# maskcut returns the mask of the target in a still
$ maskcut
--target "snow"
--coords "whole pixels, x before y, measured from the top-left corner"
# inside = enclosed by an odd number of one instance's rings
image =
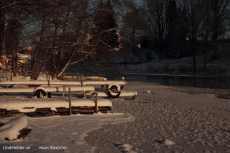
[[[139,95],[138,94],[138,92],[136,91],[124,91],[122,89],[119,97],[131,97]],[[93,96],[97,93],[98,95],[98,97],[108,97],[108,96],[107,92],[87,92],[84,94],[87,96]],[[117,93],[114,93],[115,96]],[[112,92],[111,94],[113,94]]]
[[[213,89],[214,92],[208,92],[211,90],[201,88],[165,86],[156,83],[146,82],[131,82],[124,88],[127,90],[137,90],[139,98],[135,100],[129,100],[122,98],[112,99],[113,109],[111,113],[103,114],[99,113],[91,115],[81,115],[61,116],[43,117],[29,118],[29,126],[33,128],[32,132],[27,136],[25,140],[18,140],[10,142],[6,141],[0,143],[0,151],[18,153],[24,152],[21,150],[2,150],[3,146],[23,146],[30,147],[29,152],[71,152],[82,153],[80,152],[93,153],[97,152],[104,153],[111,153],[124,152],[128,153],[163,152],[230,152],[230,121],[230,110],[229,99],[223,99],[217,98],[215,93],[219,89]],[[5,103],[10,99],[5,96],[0,96],[1,100]],[[13,97],[18,101],[23,101],[23,99]],[[50,150],[50,146],[56,147],[58,148]],[[9,118],[4,118],[6,123]],[[31,104],[37,98],[33,98]],[[229,89],[225,91],[229,94]],[[45,101],[50,99],[44,98]]]
[[[132,146],[129,144],[123,144],[123,146],[122,146],[126,152],[132,153],[136,153],[138,152],[132,151]]]
[[[168,146],[175,145],[175,142],[167,139],[165,141],[164,139],[164,144]]]
[[[111,124],[109,125],[120,123],[128,122],[134,120],[133,116],[128,114],[120,113],[113,113],[103,114],[97,113],[99,114],[87,115],[81,115],[61,116],[43,117],[39,117],[29,118],[29,126],[33,129],[31,133],[23,140],[19,140],[8,142],[10,141],[5,141],[0,143],[0,151],[6,153],[36,152],[42,153],[53,152],[63,152],[71,153],[75,152],[78,153],[82,152],[87,153],[93,153],[95,149],[94,147],[87,144],[84,139],[88,135],[87,133],[96,129],[101,128],[102,125],[107,124]],[[8,147],[11,146],[18,146],[30,148],[28,150],[24,149],[2,149],[6,146]]]
[[[27,127],[28,123],[28,117],[26,116],[21,116],[21,117],[11,120],[7,123],[6,123],[2,126],[0,128],[0,141],[3,142],[5,138],[9,138],[7,139],[12,140],[17,139],[17,136],[20,134],[19,131],[22,130],[22,129]],[[1,119],[0,121],[1,123]]]
[[[43,85],[39,87],[25,87],[21,88],[23,87],[6,88],[0,88],[0,93],[21,93],[25,92],[23,93],[29,92],[31,93],[37,91],[35,90],[41,89],[45,91],[46,92],[62,92],[63,90],[63,86],[51,86]],[[64,90],[67,91],[68,91],[70,87],[71,91],[93,91],[96,89],[92,86],[64,86]]]
[[[17,110],[20,112],[32,112],[36,110],[36,108],[51,108],[51,110],[56,111],[57,111],[56,108],[58,107],[62,107],[69,108],[69,103],[68,99],[54,98],[13,98],[10,98],[6,99],[0,99],[0,108],[2,109],[13,110]],[[93,98],[73,98],[72,97],[71,102],[72,107],[87,106],[95,106],[95,99]],[[107,106],[112,107],[112,104],[110,100],[108,99],[98,98],[98,106]],[[27,108],[30,107],[30,109]]]
[[[187,87],[164,86],[156,83],[146,82],[131,82],[124,88],[127,90],[137,90],[139,98],[135,100],[127,100],[120,98],[113,100],[113,112],[128,113],[132,114],[135,118],[135,121],[113,125],[104,125],[103,128],[88,133],[89,136],[85,138],[86,142],[98,148],[94,151],[96,152],[104,153],[109,152],[113,153],[120,152],[126,152],[130,153],[132,151],[140,153],[151,152],[230,152],[230,131],[230,103],[229,99],[223,99],[217,98],[214,93],[219,89],[214,89],[210,90],[201,88]],[[146,93],[147,89],[151,91],[151,93]],[[225,91],[229,94],[229,89]],[[207,92],[207,94],[202,93]]]
[[[150,89],[149,91],[148,89],[146,93],[151,93]]]
[[[106,85],[115,84],[124,85],[127,83],[124,81],[120,81],[110,80],[107,80],[103,81],[83,81],[83,85]]]
[[[71,91],[93,91],[95,90],[94,86],[64,86],[64,91],[68,91],[70,87]],[[36,90],[41,89],[42,89],[47,92],[62,92],[63,90],[63,86],[46,86],[42,85],[42,86],[36,88]]]
[[[14,87],[16,88],[0,88],[0,93],[11,93],[26,92],[31,92],[31,93],[35,91],[36,88],[34,87],[24,88],[18,87]]]
[[[2,81],[1,80],[0,85],[49,85],[47,84],[54,85],[75,85],[79,86],[81,85],[81,81],[49,81],[51,82],[47,81],[34,80],[30,81]],[[104,80],[95,81],[89,80],[91,81],[83,81],[83,85],[107,85],[111,84],[115,83],[114,84],[124,85],[127,83],[124,81]]]
[[[17,53],[17,57],[24,58],[29,58],[30,60],[31,56],[32,55],[20,54],[22,53]],[[12,55],[11,54],[7,56],[9,56],[11,59]]]
[[[49,81],[32,80],[33,81],[27,80],[29,81],[4,81],[0,82],[0,85],[49,85],[47,84],[54,85],[76,85],[80,86],[81,84],[81,82],[79,81],[53,81],[47,82]]]
[[[97,96],[100,97],[108,97],[107,92],[93,92],[95,91],[91,92],[86,92],[85,95],[87,97],[95,96],[96,94],[97,93]]]

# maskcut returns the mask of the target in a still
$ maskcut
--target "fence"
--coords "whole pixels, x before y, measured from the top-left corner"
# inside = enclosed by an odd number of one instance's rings
[[[12,79],[12,74],[10,69],[9,68],[5,69],[0,68],[0,81],[11,81]]]
[[[18,62],[17,67],[17,71],[18,75],[23,76],[30,76],[32,68],[32,64],[30,63],[24,63]]]

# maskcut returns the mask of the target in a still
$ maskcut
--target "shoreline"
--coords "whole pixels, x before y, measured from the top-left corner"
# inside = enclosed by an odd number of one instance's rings
[[[201,77],[208,78],[213,78],[211,77],[216,78],[223,78],[221,77],[227,78],[229,77],[230,79],[230,75],[224,75],[226,76],[218,75],[220,76],[212,75],[198,75],[184,74],[171,74],[163,73],[165,74],[159,73],[161,74],[155,73],[156,74],[148,73],[122,73],[125,75],[127,74],[130,75],[128,74],[133,75],[131,74],[140,75],[144,75],[159,76],[168,76],[183,77],[199,77],[203,78]]]

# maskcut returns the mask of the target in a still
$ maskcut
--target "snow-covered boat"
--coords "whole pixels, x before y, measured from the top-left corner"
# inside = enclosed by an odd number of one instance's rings
[[[107,85],[116,84],[121,86],[126,84],[126,82],[124,81],[107,80],[98,80],[92,81],[94,80],[77,81],[43,81],[37,80],[34,80],[30,81],[2,81],[1,80],[0,85],[74,85],[78,86],[83,85],[83,86],[94,85]]]
[[[90,91],[92,92],[87,92],[85,93],[85,97],[90,97],[95,96],[96,93],[98,97],[112,97],[116,98],[121,97],[130,97],[134,99],[137,98],[138,94],[138,92],[136,91],[121,91],[118,96],[117,93],[109,92],[96,92]]]
[[[0,82],[0,85],[38,85],[41,87],[31,88],[26,87],[24,88],[11,88],[13,89],[8,88],[0,89],[0,93],[9,93],[15,92],[19,93],[24,92],[33,92],[35,97],[40,97],[41,94],[43,97],[47,95],[48,94],[46,93],[63,91],[63,87],[57,87],[60,86],[69,86],[67,85],[76,86],[74,87],[69,87],[72,88],[71,91],[83,91],[83,92],[87,91],[91,91],[95,90],[91,87],[88,86],[101,85],[102,87],[106,87],[107,92],[110,97],[115,98],[119,97],[121,91],[126,83],[125,81],[107,80],[98,80],[94,81],[90,80],[78,81],[43,81],[33,80],[31,81],[4,81]],[[45,87],[44,85],[49,85]]]
[[[2,99],[0,99],[0,117],[18,116],[19,115],[37,116],[53,115],[62,114],[60,115],[68,114],[71,110],[71,114],[82,113],[94,113],[95,111],[96,110],[100,112],[108,112],[110,109],[111,111],[112,103],[109,99],[97,98],[71,98],[71,100],[62,98],[11,98],[6,99],[8,100]]]
[[[41,85],[43,86],[33,87],[23,87],[5,88],[0,88],[0,93],[34,93],[34,96],[39,98],[48,96],[49,97],[51,96],[47,93],[55,92],[59,92],[68,91],[70,89],[72,91],[79,91],[83,92],[88,91],[93,91],[96,89],[92,86],[53,86]]]

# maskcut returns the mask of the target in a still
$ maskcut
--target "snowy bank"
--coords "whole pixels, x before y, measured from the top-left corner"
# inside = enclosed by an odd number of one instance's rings
[[[7,119],[3,119],[2,122],[0,117],[0,123],[4,123],[0,128],[0,141],[4,141],[4,139],[13,140],[17,139],[20,134],[20,132],[19,131],[27,127],[28,123],[28,117],[26,116],[21,116],[21,117],[13,119],[6,123],[5,122],[6,120]]]
[[[88,136],[87,133],[96,129],[101,128],[102,125],[107,124],[114,124],[132,121],[135,118],[131,115],[122,113],[112,113],[104,114],[99,113],[92,115],[81,115],[61,116],[43,117],[39,117],[29,118],[29,126],[34,130],[23,140],[18,140],[9,142],[9,141],[0,142],[0,153],[10,153],[33,152],[44,153],[51,152],[55,152],[55,153],[64,151],[68,153],[78,153],[82,152],[89,153],[93,153],[95,149],[94,147],[90,146],[84,141],[84,137]],[[6,147],[13,146],[20,146],[28,149],[4,149],[5,145]]]

